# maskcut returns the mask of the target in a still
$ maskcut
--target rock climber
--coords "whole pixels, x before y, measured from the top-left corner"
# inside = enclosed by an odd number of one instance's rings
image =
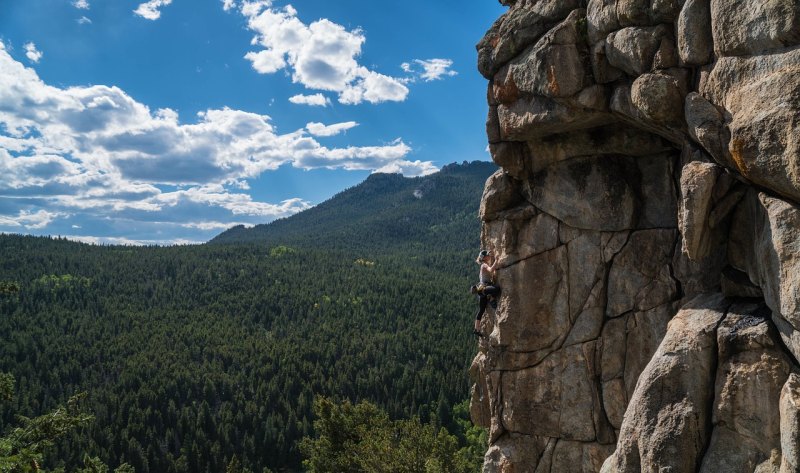
[[[480,265],[479,278],[479,283],[471,287],[471,293],[478,295],[479,301],[479,307],[474,324],[473,334],[478,335],[482,335],[480,328],[481,319],[485,311],[488,304],[491,304],[493,309],[496,309],[497,299],[500,294],[500,289],[495,283],[496,270],[499,269],[498,262],[490,251],[486,250],[481,250],[476,261]]]

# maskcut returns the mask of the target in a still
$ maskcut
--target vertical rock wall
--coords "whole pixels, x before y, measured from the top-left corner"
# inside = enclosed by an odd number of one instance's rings
[[[501,0],[509,9],[478,44],[478,70],[489,80],[487,133],[493,160],[503,168],[487,181],[480,210],[483,246],[496,250],[503,264],[497,280],[503,291],[498,308],[487,315],[473,366],[472,418],[491,432],[485,472],[797,472],[798,468],[800,319],[800,2],[792,0]]]

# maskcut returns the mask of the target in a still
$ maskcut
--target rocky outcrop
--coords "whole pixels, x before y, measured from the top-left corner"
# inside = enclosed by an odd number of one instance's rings
[[[798,1],[691,0],[503,0],[510,7],[478,44],[478,70],[489,80],[487,134],[492,158],[502,168],[487,181],[481,208],[483,246],[494,249],[503,263],[496,282],[504,289],[497,308],[485,316],[479,350],[472,367],[472,420],[490,430],[484,472],[796,472],[800,470],[800,217],[800,8]]]

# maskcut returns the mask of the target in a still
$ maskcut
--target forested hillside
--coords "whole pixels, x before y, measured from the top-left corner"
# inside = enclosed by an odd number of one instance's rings
[[[484,180],[495,170],[489,163],[448,167],[437,175],[415,179],[377,175],[312,210],[267,226],[227,231],[211,245],[160,248],[98,247],[56,239],[0,235],[0,282],[14,289],[0,293],[0,370],[13,374],[17,381],[15,400],[1,410],[0,427],[12,425],[15,414],[34,416],[52,409],[77,392],[88,391],[87,405],[96,418],[89,429],[56,446],[47,466],[80,465],[84,451],[114,467],[126,461],[139,472],[221,472],[235,455],[242,466],[255,471],[300,468],[299,439],[312,434],[312,405],[316,395],[355,402],[367,400],[386,410],[393,419],[419,415],[421,419],[453,427],[452,408],[468,396],[467,370],[474,347],[471,335],[472,300],[466,292],[474,267],[472,260],[478,237],[477,206]]]
[[[478,243],[477,213],[484,182],[498,167],[487,161],[447,165],[438,173],[426,177],[405,178],[398,174],[373,174],[359,185],[338,194],[328,201],[294,216],[251,228],[240,226],[230,229],[212,240],[211,244],[253,242],[279,244],[293,244],[330,249],[359,250],[368,252],[383,253],[401,250],[417,250],[423,254],[429,254],[473,249]]]

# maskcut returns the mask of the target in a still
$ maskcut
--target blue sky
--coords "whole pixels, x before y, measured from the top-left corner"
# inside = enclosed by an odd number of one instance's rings
[[[291,3],[275,0],[0,0],[0,232],[63,236],[96,243],[160,244],[204,242],[232,225],[262,223],[300,211],[362,181],[370,172],[400,172],[408,176],[426,175],[453,161],[488,159],[484,126],[486,81],[475,71],[475,44],[504,8],[494,1],[412,0],[372,2],[349,0],[301,0]]]

